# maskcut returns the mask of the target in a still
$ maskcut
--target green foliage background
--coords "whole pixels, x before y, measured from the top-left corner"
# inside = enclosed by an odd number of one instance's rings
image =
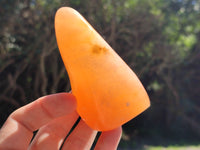
[[[200,1],[196,0],[26,0],[22,1],[2,0],[0,2],[0,96],[0,121],[1,126],[10,113],[19,107],[28,103],[43,95],[66,91],[70,91],[70,84],[57,47],[54,30],[54,16],[57,9],[63,6],[69,6],[78,10],[94,27],[116,51],[136,73],[144,85],[151,99],[151,107],[142,114],[123,126],[124,131],[123,140],[140,139],[171,139],[172,141],[191,140],[195,141],[200,139],[200,55]]]

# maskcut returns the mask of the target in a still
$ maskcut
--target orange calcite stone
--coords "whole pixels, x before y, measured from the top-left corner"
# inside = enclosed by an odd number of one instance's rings
[[[150,106],[149,98],[143,86],[133,71],[128,66],[106,42],[93,28],[76,10],[68,7],[63,7],[58,10],[55,17],[55,28],[57,41],[60,52],[70,79],[72,91],[77,100],[77,111],[83,120],[92,128],[99,131],[104,131],[113,129],[118,127],[135,117]]]

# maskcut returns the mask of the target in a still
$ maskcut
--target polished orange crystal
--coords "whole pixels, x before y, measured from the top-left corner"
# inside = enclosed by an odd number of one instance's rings
[[[69,76],[72,90],[72,92],[75,96],[77,100],[77,111],[83,120],[92,128],[99,131],[104,131],[113,129],[118,127],[130,120],[142,112],[150,106],[149,98],[143,86],[133,71],[128,66],[106,42],[93,28],[76,10],[68,7],[63,7],[58,10],[55,17],[55,28],[58,46],[63,60]]]

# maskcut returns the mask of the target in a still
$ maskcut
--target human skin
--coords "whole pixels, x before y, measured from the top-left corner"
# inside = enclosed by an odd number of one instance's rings
[[[0,149],[5,150],[40,150],[44,149],[53,150],[58,150],[62,147],[63,150],[67,149],[70,150],[89,150],[93,143],[97,133],[97,131],[92,129],[81,119],[79,123],[66,139],[64,143],[63,142],[66,136],[70,131],[72,127],[79,117],[76,111],[76,106],[77,106],[75,97],[69,93],[59,93],[42,97],[33,102],[22,107],[13,112],[8,118],[4,124],[0,131]],[[95,147],[96,150],[116,150],[119,143],[122,131],[121,126],[119,128],[109,131],[102,132],[99,138]],[[34,138],[33,137],[33,132],[39,130]]]

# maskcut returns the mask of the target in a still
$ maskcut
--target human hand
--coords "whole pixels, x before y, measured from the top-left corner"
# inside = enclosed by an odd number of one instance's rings
[[[75,128],[69,135],[64,143],[64,140],[70,131],[72,127],[79,117],[76,111],[76,102],[75,98],[72,94],[66,93],[60,93],[42,97],[31,103],[25,106],[18,109],[11,114],[3,126],[0,131],[0,150],[28,150],[59,150],[63,143],[62,149],[73,150],[89,150],[95,139],[97,132],[86,125],[82,119]],[[111,131],[102,132],[99,138],[95,147],[96,150],[112,150],[116,149],[120,139],[122,131],[120,127],[116,129]],[[39,130],[34,138],[33,137],[33,132]]]

